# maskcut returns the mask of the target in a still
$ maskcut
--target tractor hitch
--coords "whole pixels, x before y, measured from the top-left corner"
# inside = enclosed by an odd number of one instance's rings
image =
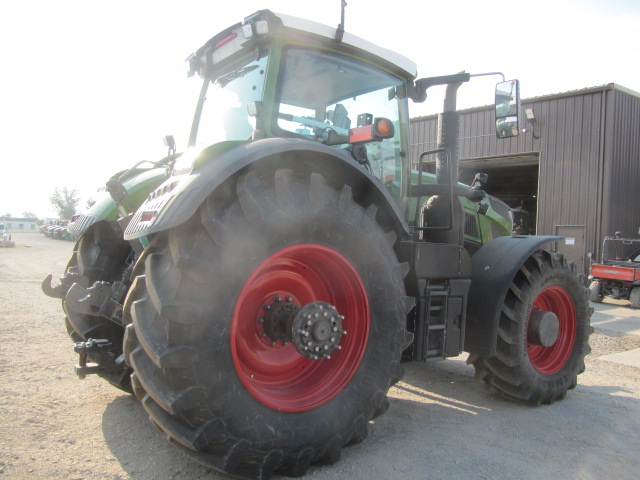
[[[85,288],[77,283],[73,284],[68,290],[65,297],[67,308],[77,313],[96,316],[102,316],[111,320],[117,323],[121,322],[123,310],[123,306],[118,300],[125,295],[128,282],[114,282],[113,284],[106,282],[97,281],[91,287]]]
[[[113,351],[113,344],[109,341],[105,339],[90,339],[85,342],[79,342],[74,345],[74,351],[79,354],[79,363],[75,368],[75,372],[80,379],[84,379],[88,374],[115,373],[126,369],[126,367],[123,354],[116,355]],[[86,362],[90,360],[89,364]]]
[[[64,277],[60,278],[60,284],[53,286],[52,281],[53,275],[49,274],[46,276],[41,285],[43,292],[48,296],[53,298],[64,299],[71,286],[78,281],[80,277],[77,273],[68,272]]]

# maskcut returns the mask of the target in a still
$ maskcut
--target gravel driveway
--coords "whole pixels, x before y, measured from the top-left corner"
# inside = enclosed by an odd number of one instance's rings
[[[640,470],[640,369],[599,360],[599,356],[640,348],[640,337],[598,329],[591,339],[593,353],[587,357],[587,371],[579,377],[579,386],[563,401],[550,406],[530,407],[509,403],[485,391],[482,383],[473,379],[473,368],[465,364],[465,356],[433,364],[407,363],[405,379],[390,391],[391,410],[371,424],[370,437],[363,443],[343,450],[341,461],[330,467],[312,467],[305,478],[318,479],[546,479],[636,479]],[[0,250],[0,478],[133,480],[198,479],[227,478],[193,462],[170,446],[150,422],[138,402],[92,375],[81,382],[72,371],[77,358],[64,328],[60,302],[42,295],[39,284],[48,272],[61,276],[74,244],[50,239],[40,234],[13,234],[16,248]]]

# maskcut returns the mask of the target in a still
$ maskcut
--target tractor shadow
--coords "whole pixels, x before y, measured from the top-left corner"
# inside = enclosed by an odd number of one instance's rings
[[[363,443],[343,449],[341,460],[331,466],[313,466],[305,477],[317,479],[361,479],[402,477],[407,479],[446,478],[541,479],[556,475],[579,479],[578,473],[603,478],[616,474],[621,478],[632,478],[640,465],[634,445],[640,444],[640,402],[621,387],[580,385],[569,393],[565,400],[549,406],[533,407],[511,403],[486,390],[482,382],[474,379],[474,369],[459,358],[433,364],[405,363],[405,378],[389,391],[390,408],[385,414],[371,422],[369,436]],[[232,478],[202,466],[170,445],[163,434],[152,425],[144,409],[133,397],[120,396],[106,406],[102,422],[104,436],[112,454],[132,480],[199,479]]]
[[[426,364],[413,362],[405,364],[405,376],[389,393],[391,406],[387,413],[374,421],[369,439],[352,454],[348,448],[343,454],[345,463],[365,463],[370,454],[382,456],[383,462],[401,467],[405,478],[515,478],[540,479],[561,476],[568,478],[611,478],[612,472],[621,477],[635,478],[634,469],[640,467],[636,446],[640,440],[640,402],[629,389],[616,385],[580,385],[569,392],[566,399],[548,406],[531,406],[512,403],[487,390],[482,382],[474,378],[474,368],[466,363],[465,355],[445,362]],[[628,465],[619,465],[622,457]]]
[[[107,405],[102,418],[102,429],[108,448],[131,480],[199,479],[230,478],[202,466],[181,453],[166,440],[166,436],[157,429],[150,421],[148,415],[142,406],[133,396],[121,395]],[[113,480],[121,480],[118,476]]]

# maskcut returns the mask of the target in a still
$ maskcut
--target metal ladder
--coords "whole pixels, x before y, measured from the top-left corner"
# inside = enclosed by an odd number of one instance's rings
[[[423,361],[430,361],[441,360],[445,358],[446,327],[447,317],[447,310],[449,293],[447,284],[427,284],[424,300],[425,306],[425,325],[423,341]]]

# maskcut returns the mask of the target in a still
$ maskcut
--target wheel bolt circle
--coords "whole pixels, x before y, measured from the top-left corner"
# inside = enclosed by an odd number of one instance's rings
[[[293,342],[300,354],[308,358],[315,359],[328,359],[333,351],[339,348],[340,339],[343,334],[341,318],[334,306],[325,302],[313,302],[302,307],[294,316],[291,330]],[[320,352],[325,352],[319,357],[312,352]],[[330,316],[329,311],[335,312]]]

